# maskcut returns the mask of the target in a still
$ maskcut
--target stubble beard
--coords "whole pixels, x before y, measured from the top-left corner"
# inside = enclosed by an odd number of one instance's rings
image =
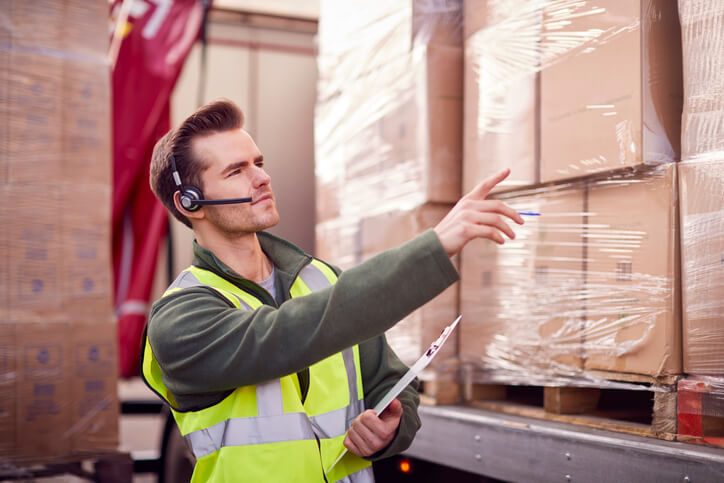
[[[219,231],[228,237],[237,237],[259,232],[277,225],[279,221],[279,215],[274,201],[274,206],[266,209],[262,214],[256,215],[252,212],[253,207],[206,206],[208,219],[216,228]]]

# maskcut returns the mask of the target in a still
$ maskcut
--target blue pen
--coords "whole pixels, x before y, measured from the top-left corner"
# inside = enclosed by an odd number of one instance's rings
[[[536,212],[528,211],[518,211],[518,214],[525,216],[540,216],[540,213]]]

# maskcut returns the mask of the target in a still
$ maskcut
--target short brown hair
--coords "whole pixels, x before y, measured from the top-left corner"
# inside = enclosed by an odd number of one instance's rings
[[[239,107],[229,100],[222,99],[210,103],[200,108],[182,122],[178,128],[171,130],[158,141],[154,148],[150,168],[150,182],[151,188],[154,193],[174,217],[191,228],[191,223],[187,217],[176,209],[174,202],[174,193],[179,190],[173,178],[173,170],[170,163],[170,156],[173,155],[180,178],[184,186],[190,185],[198,187],[203,192],[201,173],[207,168],[202,161],[194,157],[192,149],[192,142],[194,138],[214,133],[238,129],[243,126],[244,116]]]

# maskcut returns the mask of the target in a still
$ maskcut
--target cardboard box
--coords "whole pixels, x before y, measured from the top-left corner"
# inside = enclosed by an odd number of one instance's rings
[[[579,374],[583,365],[582,358],[583,336],[582,327],[585,233],[583,223],[584,191],[581,186],[543,189],[499,195],[513,209],[541,212],[543,216],[527,218],[524,227],[514,227],[516,238],[500,246],[487,241],[475,241],[466,246],[462,255],[461,278],[461,312],[463,316],[461,331],[461,359],[473,363],[478,369],[491,370],[499,377],[528,381],[538,380],[544,382],[558,376]]]
[[[320,74],[322,78],[346,76],[371,71],[408,55],[415,45],[460,46],[462,31],[462,0],[440,0],[432,3],[426,0],[351,0],[344,2],[323,0],[320,5],[319,42],[320,60]],[[371,49],[370,45],[377,46]]]
[[[0,185],[7,183],[8,178],[9,160],[8,147],[9,149],[9,120],[10,116],[9,87],[10,76],[9,75],[9,52],[4,50],[0,50]],[[0,42],[10,42],[9,35],[4,36],[2,28],[0,26]]]
[[[72,447],[73,452],[84,452],[111,451],[117,449],[119,435],[118,430],[119,404],[117,392],[117,328],[111,321],[93,320],[73,322],[73,408]]]
[[[72,361],[71,326],[68,322],[41,323],[17,323],[17,358],[16,363],[18,382],[17,401],[17,457],[36,459],[67,455],[71,450],[72,388]]]
[[[15,330],[15,325],[3,319],[0,323],[0,460],[6,460],[14,453],[16,442],[17,396],[16,349]]]
[[[10,248],[9,229],[4,229],[0,231],[0,322],[5,321],[9,319],[10,283],[10,269],[9,264]],[[11,204],[7,202],[0,204],[0,226],[9,227],[11,222],[8,213],[8,205]],[[0,195],[4,200],[9,200],[9,191],[8,186],[0,183]]]
[[[460,195],[462,148],[462,49],[447,47],[428,47],[422,58],[410,56],[401,63],[383,67],[370,79],[360,79],[334,102],[341,103],[342,109],[331,109],[329,114],[340,117],[337,122],[317,118],[318,128],[329,127],[331,131],[317,132],[317,172],[324,171],[325,178],[332,178],[341,214],[361,216],[370,212],[383,212],[433,202],[447,203],[456,201]],[[335,157],[324,157],[328,153],[335,153]],[[331,165],[341,161],[343,167]]]
[[[6,212],[9,222],[6,226],[9,248],[8,254],[9,284],[9,310],[12,317],[19,321],[44,320],[48,317],[57,317],[62,308],[61,300],[64,286],[61,274],[61,262],[63,255],[61,225],[61,213],[59,201],[59,188],[54,186],[7,185],[7,205],[13,209]]]
[[[60,50],[64,48],[63,39],[65,28],[64,20],[65,6],[64,1],[54,0],[35,0],[31,1],[10,2],[4,7],[5,15],[8,15],[11,27],[12,43],[13,47],[37,49],[53,49]]]
[[[315,119],[315,165],[320,203],[317,209],[318,221],[322,222],[339,217],[362,217],[434,202],[449,203],[456,201],[460,195],[462,147],[462,52],[460,24],[454,26],[455,7],[429,10],[424,2],[398,1],[374,8],[366,2],[359,5],[360,11],[351,16],[349,3],[330,2],[321,6],[320,35],[320,90]],[[441,38],[433,26],[444,25],[457,30],[457,43],[444,34]],[[417,24],[416,15],[429,19],[422,22],[413,43],[413,26]],[[350,34],[361,28],[360,37]],[[415,13],[418,6],[427,13]],[[347,18],[337,17],[347,11]],[[357,38],[365,41],[355,44]]]
[[[413,364],[440,334],[458,315],[458,286],[456,283],[386,332],[387,339],[390,345],[404,363]],[[361,222],[361,243],[362,261],[366,260],[385,250],[401,245],[434,226],[448,213],[452,205],[425,205],[412,210],[391,212],[365,218]],[[454,363],[457,355],[457,348],[454,341],[448,341],[430,366],[431,371],[451,371],[456,367]]]
[[[682,160],[688,160],[703,156],[713,152],[724,152],[724,95],[724,78],[720,75],[724,68],[724,3],[717,0],[678,0],[682,33],[684,100],[682,127]]]
[[[338,218],[319,223],[315,227],[315,256],[316,256],[345,270],[351,268],[360,263],[362,257],[361,248],[359,219],[351,218]]]
[[[684,162],[679,165],[679,175],[681,227],[683,319],[684,372],[691,374],[724,375],[724,274],[724,178],[724,157],[717,161]]]
[[[678,232],[676,177],[676,165],[670,164],[641,176],[589,183],[587,209],[586,326],[585,330],[586,370],[600,370],[656,376],[682,373]]]
[[[56,185],[62,171],[62,133],[61,90],[63,67],[63,61],[58,57],[36,53],[29,53],[18,49],[10,51],[9,82],[9,117],[8,121],[9,134],[7,152],[9,160],[7,181],[12,183]]]
[[[545,190],[534,210],[541,213],[541,217],[528,217],[527,223],[533,226],[537,222],[534,250],[534,296],[531,300],[530,314],[538,324],[538,332],[541,339],[541,354],[551,365],[545,369],[553,373],[575,375],[583,366],[583,310],[582,293],[585,277],[586,232],[584,202],[584,190],[578,185],[570,188]],[[524,203],[520,210],[529,210]]]
[[[506,273],[499,266],[498,258],[500,254],[495,243],[485,240],[474,240],[465,247],[461,255],[460,277],[460,311],[463,316],[459,329],[460,333],[459,339],[460,343],[459,353],[461,361],[481,369],[493,369],[501,367],[508,357],[510,347],[504,313],[501,309],[505,294],[505,287],[510,285],[511,281],[503,279]]]
[[[61,165],[62,169],[61,181],[76,183],[78,172],[84,173],[83,182],[91,184],[110,184],[112,176],[111,129],[111,119],[110,70],[106,60],[102,57],[99,61],[66,59],[64,64],[62,106],[63,119],[62,132],[63,157]]]
[[[495,191],[534,184],[538,181],[537,150],[538,126],[538,103],[537,80],[540,62],[538,55],[542,24],[540,0],[519,0],[515,2],[501,3],[475,0],[465,2],[464,16],[465,20],[464,113],[463,192],[468,192],[483,179],[506,167],[511,169],[511,175],[496,187]]]
[[[677,161],[679,157],[682,95],[680,30],[675,2],[668,0],[602,0],[596,3],[579,2],[563,13],[552,4],[544,9],[543,66],[541,73],[541,182],[548,182],[643,164],[657,164]]]
[[[105,0],[64,0],[65,8],[64,12],[65,16],[64,21],[65,28],[63,32],[63,48],[66,50],[98,58],[105,58],[108,54],[110,39],[108,30],[109,6]]]
[[[107,323],[103,319],[112,313],[112,304],[111,217],[111,186],[83,184],[63,186],[60,196],[62,219],[62,277],[65,289],[62,301],[64,314],[70,317],[86,316],[99,317],[98,324]]]

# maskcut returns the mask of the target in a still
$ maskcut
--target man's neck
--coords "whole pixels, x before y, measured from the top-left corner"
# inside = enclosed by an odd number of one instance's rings
[[[241,276],[255,282],[263,281],[270,276],[273,265],[261,248],[256,232],[233,238],[203,234],[195,232],[197,243],[204,248],[211,251],[219,260]]]

